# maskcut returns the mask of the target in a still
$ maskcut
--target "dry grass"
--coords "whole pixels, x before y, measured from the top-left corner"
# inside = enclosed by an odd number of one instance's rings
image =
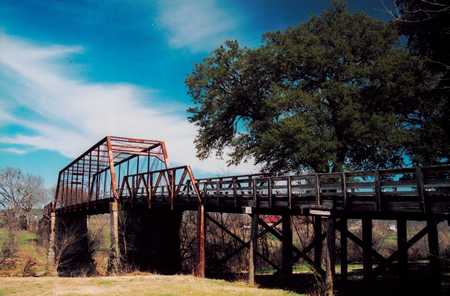
[[[35,233],[27,231],[17,231],[15,235],[17,242],[17,252],[13,258],[15,265],[9,268],[5,268],[5,266],[0,266],[0,277],[7,276],[24,276],[23,271],[24,267],[28,261],[34,263],[30,271],[35,274],[39,275],[45,273],[46,269],[46,261],[47,251],[42,247],[37,245],[37,237]],[[6,229],[0,227],[0,248],[6,239],[7,233]]]
[[[299,295],[294,293],[280,290],[254,288],[249,286],[244,283],[232,283],[220,280],[199,279],[192,276],[133,275],[131,276],[103,277],[87,278],[63,278],[53,277],[31,278],[0,278],[0,296],[13,295],[29,296],[50,295],[63,295],[67,296],[84,295],[106,295],[110,296],[119,295],[144,295],[148,296],[191,295],[213,296],[232,295],[290,296]]]

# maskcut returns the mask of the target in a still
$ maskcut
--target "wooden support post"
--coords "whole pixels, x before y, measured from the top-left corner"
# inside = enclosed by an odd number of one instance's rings
[[[255,285],[256,267],[257,248],[258,228],[258,213],[256,213],[254,208],[252,209],[251,218],[251,225],[250,242],[248,258],[248,281],[250,285]]]
[[[293,252],[292,243],[293,245],[292,238],[293,238],[292,233],[292,225],[291,216],[288,214],[283,214],[282,217],[282,262],[281,273],[283,277],[289,277],[292,273],[293,261],[292,263]]]
[[[313,218],[314,238],[314,264],[316,268],[320,270],[321,266],[322,256],[322,223],[321,218],[320,216],[316,216],[314,217]]]
[[[439,244],[437,225],[438,224],[436,220],[431,218],[427,221],[428,235],[428,243],[430,255],[431,274],[432,278],[433,286],[434,289],[438,290],[440,289],[441,281],[440,275]]]
[[[347,218],[342,218],[341,221],[341,227],[345,230],[340,232],[340,256],[341,276],[343,280],[346,280],[348,275],[348,257],[347,244],[348,246],[347,239],[348,223]]]
[[[206,256],[205,252],[206,236],[206,229],[205,212],[205,208],[203,203],[201,202],[198,207],[198,213],[197,211],[198,216],[197,223],[197,266],[196,275],[199,277],[205,277],[206,269]]]
[[[334,296],[334,291],[335,265],[335,255],[336,251],[335,240],[335,216],[331,216],[327,218],[327,232],[326,241],[327,243],[325,260],[326,264],[326,277],[325,281],[326,285],[326,296]]]
[[[408,264],[408,258],[407,235],[407,220],[405,219],[398,219],[397,222],[397,247],[399,256],[398,259],[399,271],[399,275],[401,280],[406,280],[407,278]]]
[[[372,219],[370,218],[362,218],[362,230],[363,252],[363,269],[364,279],[368,279],[371,277],[372,271]]]

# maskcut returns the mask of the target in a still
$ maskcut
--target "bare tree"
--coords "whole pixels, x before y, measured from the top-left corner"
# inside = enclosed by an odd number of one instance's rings
[[[44,201],[47,193],[43,183],[43,179],[39,176],[35,176],[30,174],[24,174],[20,169],[8,167],[0,170],[0,209],[5,210],[7,223],[9,227],[14,228],[18,227],[17,222],[22,217],[27,217],[28,220],[32,209],[40,203]]]

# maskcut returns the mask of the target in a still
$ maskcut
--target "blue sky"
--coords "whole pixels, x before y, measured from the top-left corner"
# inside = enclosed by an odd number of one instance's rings
[[[198,175],[210,175],[251,172],[256,169],[251,163],[235,167],[226,167],[224,160],[214,158],[203,161],[196,159],[192,143],[196,128],[186,121],[186,109],[192,100],[186,93],[184,80],[193,67],[226,39],[237,39],[241,44],[252,47],[260,45],[263,32],[284,29],[302,22],[330,6],[330,1],[291,1],[271,0],[221,1],[207,0],[183,1],[95,1],[81,0],[75,1],[37,0],[17,1],[1,0],[0,5],[0,167],[14,166],[44,177],[48,187],[54,183],[59,168],[106,134],[166,140],[168,145],[171,164],[191,164]],[[349,8],[354,11],[362,10],[377,18],[387,18],[381,0],[367,1],[349,1]]]

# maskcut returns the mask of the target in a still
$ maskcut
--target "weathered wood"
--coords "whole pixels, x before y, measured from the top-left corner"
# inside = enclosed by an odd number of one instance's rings
[[[321,269],[322,253],[322,245],[323,247],[322,239],[323,241],[322,234],[322,220],[320,216],[317,216],[313,217],[314,238],[314,265],[317,269]]]
[[[281,274],[285,277],[289,277],[292,273],[293,264],[292,262],[293,252],[292,243],[293,245],[292,225],[291,216],[288,214],[282,214],[282,237],[283,235],[282,244],[282,259]]]
[[[310,259],[307,253],[311,251],[314,247],[315,242],[314,241],[306,247],[301,251],[296,247],[293,244],[291,247],[293,252],[297,253],[296,254],[293,258],[291,263],[292,265],[296,262],[301,258],[311,267],[315,269],[316,273],[322,276],[325,275],[325,271],[321,268],[316,268],[314,261]],[[271,227],[264,222],[263,220],[259,219],[259,222],[261,226],[262,226],[269,232],[281,241],[283,240],[283,235],[278,232],[274,226]],[[326,235],[323,232],[320,239],[322,242]]]
[[[197,216],[197,266],[196,275],[199,277],[205,277],[206,267],[206,256],[205,252],[206,238],[206,229],[205,212],[205,208],[203,203],[199,203],[198,207]]]
[[[255,285],[256,267],[257,246],[258,222],[258,215],[253,209],[253,213],[251,215],[251,225],[250,242],[248,258],[248,281],[250,285]]]
[[[372,219],[368,218],[363,218],[362,221],[362,231],[363,253],[363,271],[364,279],[368,279],[371,277],[372,273],[372,264],[373,266],[372,257]]]
[[[343,280],[346,280],[348,275],[348,254],[347,247],[348,249],[347,238],[348,226],[348,222],[346,218],[342,218],[341,221],[341,227],[345,230],[340,232],[340,256],[341,276]]]
[[[437,290],[440,288],[441,282],[440,262],[439,257],[440,256],[439,251],[439,242],[437,226],[438,222],[434,219],[430,218],[427,222],[428,234],[428,243],[430,255],[430,263],[432,280],[433,284],[433,288]]]
[[[373,274],[376,275],[380,273],[384,270],[390,266],[391,266],[392,262],[398,258],[399,254],[398,250],[385,259],[383,263],[378,266],[373,270]],[[426,225],[425,227],[415,234],[406,244],[406,248],[408,249],[411,247],[426,235],[427,235],[428,231],[428,227]]]
[[[406,219],[398,219],[397,222],[397,244],[398,254],[399,275],[401,280],[405,280],[407,278],[408,264],[408,257],[407,234],[407,223]]]
[[[327,245],[325,254],[326,272],[326,277],[325,281],[326,285],[326,296],[334,296],[334,289],[335,267],[335,255],[336,251],[335,240],[335,218],[331,215],[327,220],[327,236],[326,245]]]
[[[419,199],[420,198],[422,206],[422,208],[425,213],[429,212],[429,205],[424,192],[424,181],[422,169],[419,167],[417,167],[416,170],[416,188]]]
[[[226,233],[239,242],[241,245],[237,248],[228,253],[222,258],[218,260],[218,264],[223,264],[236,255],[244,249],[249,248],[250,244],[250,241],[245,242],[233,233],[219,223],[213,219],[208,215],[206,215],[207,218],[214,223]],[[261,236],[262,237],[268,233],[281,223],[281,219],[271,227],[266,228],[262,231],[258,233],[257,238],[258,240]],[[273,262],[267,262],[270,264],[273,266]],[[263,259],[267,259],[263,257]],[[265,226],[264,224],[261,225]],[[259,255],[259,253],[256,254]]]
[[[236,240],[241,243],[241,247],[234,251],[236,251],[232,256],[231,253],[229,258],[230,258],[236,254],[238,250],[241,250],[246,247],[250,247],[251,240],[247,242],[246,242],[239,237],[235,234],[230,231],[225,227],[206,213],[205,217],[216,225],[222,230]],[[270,260],[265,256],[256,250],[255,249],[256,256],[258,256],[259,257],[278,271],[280,270],[279,266],[278,266],[273,262]],[[256,239],[265,235],[265,234],[270,231],[263,231],[261,232],[256,234]],[[281,219],[276,224],[274,225],[278,225],[280,222],[281,224]],[[273,230],[273,226],[272,228],[268,228]],[[260,221],[259,218],[256,220]],[[223,260],[219,260],[222,261],[223,263]],[[225,256],[228,257],[228,255]]]

